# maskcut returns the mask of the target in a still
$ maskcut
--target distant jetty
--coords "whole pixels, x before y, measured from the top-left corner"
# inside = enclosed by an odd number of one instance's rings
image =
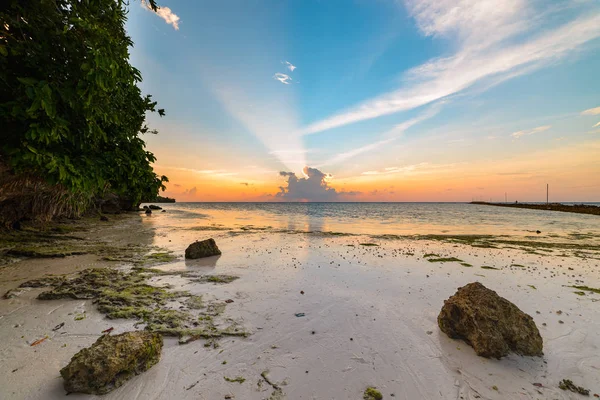
[[[600,206],[579,204],[569,205],[558,203],[541,204],[521,203],[495,203],[476,201],[469,203],[472,204],[515,208],[543,210],[566,212],[596,215],[600,216]]]

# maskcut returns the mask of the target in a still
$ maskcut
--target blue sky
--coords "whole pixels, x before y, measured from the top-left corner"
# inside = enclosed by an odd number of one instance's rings
[[[151,115],[150,123],[162,133],[148,139],[149,149],[158,155],[157,170],[173,177],[169,192],[185,199],[192,187],[206,187],[203,198],[198,190],[189,200],[263,199],[288,182],[278,172],[289,171],[306,180],[305,165],[325,172],[321,186],[337,187],[338,193],[361,193],[360,200],[469,200],[477,195],[494,197],[508,189],[526,199],[533,195],[529,188],[550,180],[564,198],[575,195],[570,182],[578,181],[577,200],[598,200],[600,172],[596,158],[600,137],[600,96],[600,2],[593,0],[506,0],[501,2],[492,0],[218,1],[162,0],[159,16],[132,2],[127,28],[135,43],[131,60],[144,74],[143,91],[153,94],[168,114],[163,120]],[[395,183],[404,188],[380,194]],[[554,169],[557,157],[562,161],[560,174]],[[246,183],[255,184],[255,192],[248,193]]]

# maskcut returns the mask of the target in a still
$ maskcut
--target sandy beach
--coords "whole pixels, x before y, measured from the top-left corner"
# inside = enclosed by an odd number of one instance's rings
[[[150,282],[201,295],[208,301],[230,300],[222,317],[243,326],[249,337],[223,337],[216,346],[206,347],[203,339],[180,345],[175,338],[166,338],[161,362],[102,398],[107,399],[361,399],[365,388],[375,386],[386,399],[578,399],[581,395],[558,389],[559,380],[566,379],[600,394],[600,313],[597,302],[600,294],[568,287],[573,285],[600,288],[600,252],[594,236],[578,239],[586,250],[519,243],[511,246],[506,239],[493,245],[449,237],[445,239],[355,234],[302,233],[254,227],[176,225],[169,212],[148,217],[133,214],[77,234],[83,238],[122,245],[143,243],[173,252],[175,260],[150,265],[160,270],[233,275],[240,278],[228,284],[195,283],[181,275],[156,275]],[[57,399],[65,396],[59,371],[77,351],[92,344],[106,328],[114,327],[113,334],[143,327],[128,319],[106,319],[90,300],[36,300],[42,289],[25,289],[14,298],[0,300],[0,397],[7,399]],[[467,343],[450,339],[439,330],[436,320],[444,301],[461,286],[478,280],[533,317],[544,340],[544,358],[511,355],[500,360],[479,358]],[[0,290],[4,293],[26,281],[50,274],[71,273],[92,267],[129,268],[127,262],[108,261],[91,254],[49,259],[22,259],[0,267]],[[224,254],[201,260],[183,260],[183,253],[189,242],[213,237]],[[542,243],[563,243],[544,234],[535,241]],[[430,262],[431,254],[460,261]],[[100,398],[73,393],[70,398]],[[34,347],[30,344],[47,335],[47,339]],[[227,381],[242,376],[243,383]]]

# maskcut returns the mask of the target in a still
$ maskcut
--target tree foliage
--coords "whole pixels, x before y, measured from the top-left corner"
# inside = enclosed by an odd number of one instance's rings
[[[146,150],[141,134],[151,132],[145,123],[146,112],[164,113],[149,96],[143,96],[137,84],[142,80],[140,72],[129,63],[129,47],[133,45],[124,28],[127,13],[126,4],[119,0],[7,0],[0,9],[0,162],[7,164],[13,173],[42,178],[48,185],[56,185],[73,193],[97,196],[104,194],[107,190],[129,199],[132,205],[156,196],[167,178],[157,176],[150,165],[155,161],[154,155]],[[155,8],[156,4],[152,0],[148,5]]]

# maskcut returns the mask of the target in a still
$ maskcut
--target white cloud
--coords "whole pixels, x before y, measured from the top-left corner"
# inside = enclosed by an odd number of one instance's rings
[[[428,173],[436,171],[442,169],[448,169],[455,166],[460,165],[455,163],[453,164],[433,164],[425,162],[421,163],[397,167],[388,167],[381,170],[374,170],[362,172],[361,175],[382,175],[403,173],[404,174]]]
[[[600,122],[596,123],[593,127],[593,128],[598,127],[600,127]]]
[[[285,61],[285,64],[288,69],[292,72],[297,68],[297,67],[290,63],[291,62]]]
[[[433,59],[407,72],[402,87],[395,91],[367,101],[353,108],[310,125],[302,130],[302,134],[310,134],[385,115],[418,107],[453,95],[480,84],[498,83],[533,71],[558,60],[590,41],[600,36],[600,12],[590,12],[563,25],[532,34],[531,30],[536,29],[538,25],[536,18],[543,18],[545,14],[532,9],[524,0],[406,0],[407,9],[415,19],[420,30],[427,36],[450,37],[458,42],[458,51],[452,55]]]
[[[518,139],[519,137],[535,134],[540,132],[544,132],[552,127],[549,125],[544,125],[546,126],[541,126],[527,130],[523,130],[515,132],[512,133],[511,136]]]
[[[292,80],[292,79],[289,75],[282,73],[277,73],[272,77],[275,79],[286,85],[290,83]]]
[[[382,135],[384,139],[339,154],[319,165],[316,167],[320,167],[338,163],[354,157],[361,154],[375,150],[398,139],[406,130],[415,125],[436,115],[439,111],[444,102],[440,102],[433,105],[416,117],[403,122],[395,126],[387,132]]]
[[[167,23],[167,24],[172,25],[175,30],[179,30],[179,25],[180,17],[175,14],[169,7],[159,7],[155,13]],[[152,12],[150,5],[146,0],[142,0],[141,5]]]
[[[160,168],[170,169],[175,170],[190,172],[200,174],[214,176],[219,177],[230,176],[234,176],[239,174],[236,172],[231,172],[227,170],[223,169],[209,170],[202,170],[187,168],[180,167],[164,166],[160,166]]]
[[[582,112],[581,111],[581,115],[600,115],[600,107],[598,107],[594,108],[588,109]]]

